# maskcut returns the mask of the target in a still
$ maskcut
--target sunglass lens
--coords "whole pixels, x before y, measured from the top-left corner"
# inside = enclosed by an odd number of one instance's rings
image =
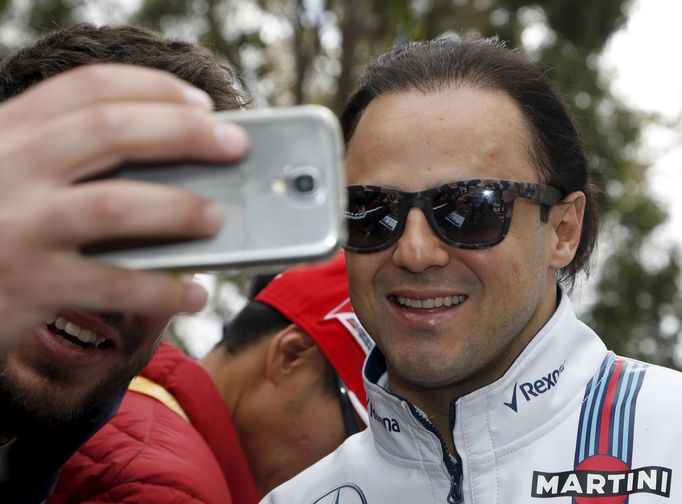
[[[391,242],[392,238],[399,232],[399,202],[397,196],[387,191],[371,188],[358,186],[348,188],[348,209],[346,213],[346,220],[348,228],[348,247],[357,250],[377,250]]]
[[[500,193],[493,188],[484,186],[462,188],[456,187],[443,189],[433,200],[433,212],[436,224],[444,238],[453,244],[461,245],[484,246],[498,241],[504,227],[505,213],[504,202]]]

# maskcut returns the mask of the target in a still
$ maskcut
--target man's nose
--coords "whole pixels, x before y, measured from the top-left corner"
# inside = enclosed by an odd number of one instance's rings
[[[395,265],[416,273],[422,272],[432,267],[443,267],[450,261],[450,247],[439,238],[431,228],[422,209],[412,207],[408,213],[404,230],[397,244],[393,254],[393,261]]]

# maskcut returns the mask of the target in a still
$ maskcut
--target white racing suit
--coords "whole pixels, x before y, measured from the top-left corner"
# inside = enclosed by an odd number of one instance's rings
[[[450,420],[458,459],[450,457],[434,427],[416,407],[387,391],[384,356],[375,347],[364,367],[371,428],[350,438],[334,452],[266,496],[261,503],[278,504],[682,504],[682,373],[616,356],[607,350],[596,334],[576,318],[569,299],[564,294],[556,312],[500,379],[452,402]]]

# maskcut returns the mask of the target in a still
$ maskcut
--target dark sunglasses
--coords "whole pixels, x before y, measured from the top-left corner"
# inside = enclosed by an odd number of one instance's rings
[[[556,188],[544,184],[487,179],[473,179],[454,182],[419,192],[405,192],[380,186],[366,185],[348,186],[348,208],[345,215],[348,229],[348,239],[345,248],[351,252],[370,253],[386,249],[395,243],[403,233],[409,209],[416,206],[421,209],[435,234],[450,246],[466,249],[479,249],[491,247],[501,242],[507,234],[510,225],[514,201],[520,197],[549,208],[559,202],[564,195]]]
[[[355,416],[355,411],[353,407],[349,396],[347,387],[338,375],[336,375],[337,389],[337,393],[339,401],[341,407],[342,417],[347,436],[350,436],[360,431],[357,424]]]

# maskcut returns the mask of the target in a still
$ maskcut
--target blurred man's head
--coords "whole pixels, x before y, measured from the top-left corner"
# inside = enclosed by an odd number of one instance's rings
[[[150,359],[158,344],[161,334],[170,317],[169,313],[143,317],[126,314],[65,311],[52,317],[19,344],[0,354],[0,441],[53,424],[65,422],[104,397],[123,387]],[[132,27],[94,27],[90,25],[79,25],[44,36],[33,45],[14,54],[0,64],[0,102],[10,99],[49,77],[80,66],[95,63],[116,63],[140,65],[171,72],[208,93],[213,99],[217,109],[235,109],[249,101],[238,88],[234,74],[214,61],[205,51],[188,43],[166,39],[150,31]],[[106,86],[107,82],[92,82],[93,86]]]
[[[0,103],[25,91],[34,85],[53,76],[83,65],[106,63],[128,64],[152,68],[168,72],[204,91],[211,96],[217,110],[235,109],[250,103],[250,99],[241,91],[238,79],[228,67],[220,65],[208,51],[188,42],[166,38],[153,31],[133,26],[104,26],[98,27],[88,24],[81,24],[50,33],[42,37],[32,45],[17,52],[0,63]],[[92,84],[106,86],[104,82]]]
[[[211,375],[232,414],[242,444],[258,486],[264,494],[332,451],[349,435],[366,426],[366,401],[361,375],[362,363],[371,342],[355,317],[348,298],[344,256],[339,256],[329,264],[296,268],[279,275],[242,310],[226,329],[223,340],[202,362]]]

